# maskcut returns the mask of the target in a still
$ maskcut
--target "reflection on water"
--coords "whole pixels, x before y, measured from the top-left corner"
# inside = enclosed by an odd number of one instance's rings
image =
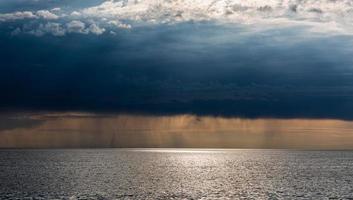
[[[135,149],[128,149],[129,151],[144,152],[169,153],[207,153],[205,154],[214,153],[223,153],[235,151],[242,151],[239,149],[204,149],[186,148],[139,148]]]
[[[295,151],[273,150],[224,150],[163,149],[159,150],[149,149],[99,149],[90,150],[79,149],[75,150],[0,150],[0,199],[39,197],[46,199],[74,199],[78,198],[105,199],[235,199],[243,198],[264,199],[326,199],[330,198],[337,199],[353,198],[353,151]]]
[[[100,115],[80,113],[52,113],[50,114],[35,114],[27,115],[19,120],[18,116],[11,118],[9,125],[0,127],[0,147],[6,147],[10,148],[17,147],[55,148],[64,147],[151,147],[216,148],[305,148],[328,149],[353,149],[353,122],[349,121],[322,119],[251,119],[198,116],[190,115],[162,116],[116,115]]]

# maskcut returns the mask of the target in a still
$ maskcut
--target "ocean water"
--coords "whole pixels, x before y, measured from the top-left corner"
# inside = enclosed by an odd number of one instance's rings
[[[353,151],[300,151],[278,150],[217,150],[175,149],[79,149],[75,150],[0,150],[0,199],[144,199],[353,199]]]

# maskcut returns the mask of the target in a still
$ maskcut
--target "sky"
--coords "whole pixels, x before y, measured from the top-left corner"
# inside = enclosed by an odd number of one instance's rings
[[[84,1],[72,0],[1,0],[0,5],[0,138],[0,147],[49,147],[53,146],[88,147],[146,147],[226,147],[283,148],[287,147],[310,148],[353,148],[353,143],[344,143],[353,136],[350,126],[353,115],[353,2],[349,0],[270,0],[266,1],[258,0],[88,0]],[[198,141],[199,135],[184,128],[179,128],[175,137],[174,125],[164,127],[162,132],[157,126],[161,118],[166,119],[172,124],[187,115],[189,124],[200,132],[207,132],[209,127],[196,125],[207,119],[209,124],[219,124],[219,119],[231,123],[235,120],[242,120],[248,123],[222,124],[214,133],[206,135],[207,141]],[[135,123],[156,122],[156,127],[141,127],[139,137],[128,132],[129,126],[119,121],[123,119]],[[259,135],[267,133],[269,129],[258,125],[258,120],[264,120],[279,139],[269,142]],[[314,126],[312,132],[291,131],[293,126]],[[122,134],[130,136],[116,143],[103,138]],[[158,140],[148,132],[152,129],[159,133],[167,132],[164,139]],[[68,124],[72,118],[82,120],[78,129]],[[287,137],[292,134],[298,136],[300,140],[289,143]],[[110,124],[113,119],[120,122],[114,128],[102,129]],[[244,127],[259,127],[256,132],[238,130]],[[93,127],[86,125],[91,120],[101,125]],[[105,132],[94,137],[86,132]],[[98,137],[104,142],[96,144],[93,139]],[[349,128],[342,130],[336,124],[343,124]],[[226,135],[221,133],[223,129],[229,130]],[[184,136],[193,138],[187,143]],[[321,129],[331,130],[330,135]],[[78,141],[70,143],[75,136]],[[320,133],[325,137],[318,140]],[[148,142],[148,134],[153,142]],[[38,134],[43,128],[45,133]]]

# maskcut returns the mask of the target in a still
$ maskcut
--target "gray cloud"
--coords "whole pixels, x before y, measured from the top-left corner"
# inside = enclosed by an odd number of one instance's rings
[[[34,35],[40,37],[46,35],[58,36],[60,37],[64,36],[69,33],[88,34],[100,35],[104,33],[106,28],[102,28],[98,26],[99,25],[93,23],[88,26],[83,22],[75,20],[72,21],[67,23],[63,25],[63,24],[55,22],[48,22],[44,24],[40,23],[37,27],[30,27],[24,26],[22,29],[17,27],[17,28],[12,31],[11,34],[13,36],[19,35],[21,33],[26,33]]]
[[[46,34],[51,34],[54,36],[63,36],[66,34],[66,30],[63,28],[61,24],[52,22],[49,22],[45,24],[40,24],[38,28],[34,30],[29,31],[28,33],[32,34],[36,36],[42,36]],[[12,33],[17,33],[17,29]]]

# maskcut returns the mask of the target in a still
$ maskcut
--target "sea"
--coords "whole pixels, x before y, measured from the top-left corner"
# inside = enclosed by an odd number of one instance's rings
[[[84,199],[164,199],[285,199],[353,199],[353,151],[312,151],[288,150],[236,149],[80,149],[22,150],[9,149],[0,151],[0,199],[67,199],[71,200]]]

